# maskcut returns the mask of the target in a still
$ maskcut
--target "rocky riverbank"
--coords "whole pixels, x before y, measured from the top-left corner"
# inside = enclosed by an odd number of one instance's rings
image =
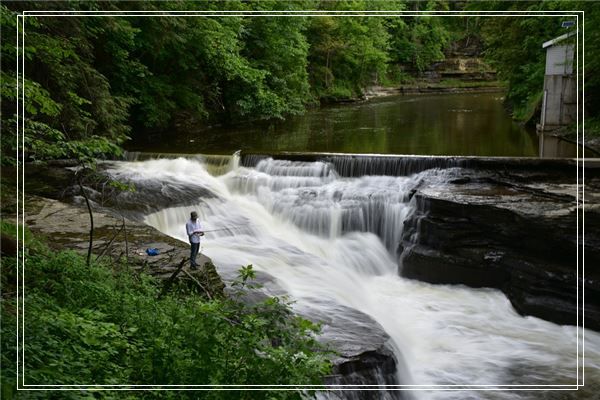
[[[161,279],[168,279],[177,269],[179,264],[189,259],[189,247],[178,241],[159,232],[150,226],[104,211],[93,211],[94,231],[92,254],[93,259],[104,257],[115,261],[126,258],[132,267]],[[36,196],[27,196],[25,215],[25,224],[33,232],[47,239],[48,244],[58,249],[69,248],[86,254],[89,244],[89,230],[90,222],[87,210],[81,206],[72,205],[55,200]],[[212,297],[221,297],[225,286],[211,260],[204,255],[200,254],[197,262],[204,267],[196,271],[188,270],[187,263],[185,267],[186,273],[178,274],[178,279],[184,280],[193,285],[193,280],[197,279]],[[145,251],[151,248],[159,249],[159,255],[150,256]]]
[[[498,82],[481,82],[463,83],[458,81],[442,83],[436,83],[428,81],[424,81],[419,83],[389,87],[381,86],[371,86],[365,89],[362,98],[355,100],[369,100],[382,97],[409,94],[435,94],[458,93],[487,93],[504,92],[506,89]]]
[[[419,188],[412,197],[417,210],[406,222],[401,246],[400,273],[406,277],[433,283],[462,284],[474,287],[490,287],[502,290],[520,314],[535,316],[561,324],[583,324],[583,309],[585,309],[585,327],[600,331],[600,218],[599,177],[586,175],[586,187],[574,183],[574,177],[550,182],[536,180],[533,174],[510,174],[487,171],[462,170],[445,186],[427,186]],[[585,218],[585,238],[582,230]],[[585,288],[585,303],[582,295]]]
[[[403,94],[483,93],[505,91],[507,85],[497,80],[497,72],[484,61],[481,55],[482,47],[481,43],[473,43],[455,42],[449,48],[444,60],[432,64],[424,71],[407,71],[411,77],[410,82],[390,87],[376,85],[365,88],[362,99],[367,100],[374,98]]]

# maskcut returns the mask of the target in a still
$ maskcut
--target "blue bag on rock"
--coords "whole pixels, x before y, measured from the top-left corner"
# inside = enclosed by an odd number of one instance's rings
[[[146,253],[150,256],[155,256],[160,254],[160,253],[159,249],[155,248],[148,248],[147,250],[146,248]]]

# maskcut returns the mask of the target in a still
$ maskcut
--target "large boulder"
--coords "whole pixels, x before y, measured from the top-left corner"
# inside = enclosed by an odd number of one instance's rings
[[[302,312],[306,317],[318,322],[322,325],[321,341],[329,345],[336,353],[332,361],[334,366],[332,375],[327,377],[325,383],[329,385],[354,385],[353,390],[346,390],[342,387],[339,392],[333,391],[326,392],[319,397],[334,399],[340,398],[354,400],[366,400],[371,399],[392,400],[409,399],[407,392],[390,390],[390,386],[405,384],[400,378],[406,375],[406,368],[402,359],[398,359],[393,349],[393,344],[389,336],[381,326],[369,316],[355,309],[336,304],[336,313],[335,317],[326,314],[319,308],[304,308]],[[355,385],[367,385],[362,388]],[[358,390],[367,388],[371,390]]]
[[[585,187],[591,194],[586,197],[585,215],[580,197],[578,205],[575,194],[579,187],[573,183],[525,183],[480,176],[476,179],[460,179],[441,187],[422,187],[414,194],[415,212],[405,223],[401,247],[400,272],[402,276],[432,283],[463,284],[473,287],[490,287],[502,290],[519,313],[536,316],[560,324],[583,325],[582,310],[585,306],[585,327],[600,331],[600,214],[597,200],[593,196],[596,181],[592,181]],[[584,214],[585,218],[585,239],[582,233]],[[582,264],[585,253],[585,272]],[[582,295],[585,288],[585,304]]]

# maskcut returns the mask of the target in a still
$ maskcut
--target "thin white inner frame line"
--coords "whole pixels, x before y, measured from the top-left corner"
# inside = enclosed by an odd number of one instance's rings
[[[19,147],[20,132],[19,111],[20,79],[19,81],[20,61],[19,53],[20,35],[19,27],[21,15],[17,15],[16,32],[17,39],[16,64],[16,70],[17,86],[16,90],[17,106],[17,119],[16,123],[17,139],[17,147],[16,151],[17,165],[17,184],[16,191],[17,203],[16,207],[17,211],[16,219],[17,227],[17,233],[16,237],[17,243],[17,250],[20,249],[19,243],[23,245],[23,249],[22,253],[24,253],[24,244],[20,237],[19,230],[20,202],[19,188],[20,186],[20,178]],[[20,279],[19,274],[21,270],[19,267],[20,265],[20,258],[18,253],[17,255],[17,295],[16,293],[17,307],[16,319],[17,325],[17,336],[16,340],[17,354],[17,391],[19,387],[20,354],[20,350],[19,346],[20,340]],[[24,385],[24,372],[21,377]]]
[[[21,241],[24,250],[25,205],[24,175],[25,145],[24,125],[25,115],[25,93],[24,76],[25,68],[24,39],[25,17],[21,17],[21,43],[23,50],[23,55],[20,59],[19,69],[22,83],[21,90],[22,101],[21,104],[21,129],[22,137],[21,148],[22,154],[21,159],[23,163],[21,170],[21,188],[21,220],[22,224],[21,235]],[[21,286],[20,285],[21,293],[21,324],[22,328],[20,337],[21,341],[21,353],[22,384],[25,385],[25,344],[24,340],[25,320],[25,309],[24,305],[25,291],[25,282],[24,278],[25,268],[25,250],[21,255],[21,268],[20,272]],[[19,29],[19,25],[17,22],[17,29]],[[20,122],[17,118],[17,124]],[[18,298],[17,304],[20,303]],[[17,102],[20,100],[17,97]],[[19,274],[17,276],[19,280]]]
[[[580,368],[579,345],[580,330],[579,327],[579,265],[580,258],[579,249],[579,168],[579,146],[576,146],[576,247],[576,299],[577,310],[576,317],[576,348],[576,357],[577,361],[576,370],[576,378],[577,384],[579,387]],[[575,53],[576,63],[575,73],[576,79],[576,136],[579,128],[579,15],[577,15],[576,30],[576,49]]]
[[[360,14],[372,13],[376,15],[393,12],[393,13],[420,14],[424,13],[441,14],[445,13],[454,14],[464,14],[471,15],[477,13],[498,13],[530,16],[537,13],[558,14],[565,12],[584,12],[582,11],[548,10],[533,11],[513,10],[502,11],[490,10],[489,11],[483,10],[448,10],[444,11],[440,10],[425,10],[421,11],[407,10],[371,10],[367,11],[351,10],[274,10],[267,11],[251,10],[224,10],[220,11],[200,10],[175,10],[171,11],[151,10],[146,11],[142,10],[128,10],[127,13],[148,13],[161,14],[165,13],[177,15],[183,13],[213,14],[217,13],[230,14],[240,13],[255,14],[263,13],[284,14],[298,14],[305,13],[315,15],[337,13]],[[98,13],[114,13],[120,11],[98,10],[97,11],[91,10],[67,10],[63,11],[55,10],[25,10],[22,15],[35,15],[44,13],[55,14],[83,14],[91,12]]]
[[[189,388],[185,387],[181,388],[163,388],[159,387],[151,388],[139,388],[135,387],[119,388],[105,388],[96,386],[89,389],[96,391],[108,390],[115,391],[170,391],[174,390],[183,391],[259,391],[268,390],[295,391],[299,389],[308,390],[331,391],[380,391],[384,390],[397,391],[547,391],[551,390],[556,391],[578,391],[579,389],[574,387],[570,389],[561,388],[557,389],[537,388],[517,388],[513,389],[491,388],[487,389],[469,388],[398,388],[387,386],[383,389],[381,386],[377,388],[351,387],[338,387],[334,388],[328,387],[273,387],[255,388],[249,387],[231,388],[225,387],[209,388]],[[65,388],[43,389],[40,388],[36,389],[20,389],[23,390],[42,390],[65,391],[80,391],[85,389],[79,388]]]
[[[581,142],[585,144],[585,11],[583,11],[582,18],[582,55],[582,103],[581,112],[582,134],[582,138]],[[585,244],[585,153],[582,162],[582,243]],[[583,313],[582,318],[582,386],[585,386],[585,316]],[[582,252],[582,273],[583,281],[585,281],[585,252]],[[585,310],[585,285],[582,283],[582,309]],[[576,132],[576,136],[579,141],[579,127]],[[579,93],[577,93],[577,102],[579,102]],[[579,114],[579,104],[577,104],[577,111]]]
[[[188,385],[182,384],[162,384],[164,385],[157,384],[153,385],[149,384],[133,385],[122,384],[104,385],[92,385],[76,384],[58,385],[48,384],[44,385],[30,384],[26,387],[35,387],[39,388],[50,387],[70,387],[74,388],[89,387],[137,387],[144,388],[165,387],[163,388],[190,387],[206,388],[217,387],[231,387],[235,388],[256,387],[264,387],[275,388],[279,387],[302,388],[353,387],[376,388],[380,389],[383,385],[369,384],[352,384],[340,385],[336,384],[328,385],[312,385],[300,384],[296,385],[290,384],[284,385],[262,384],[235,385],[219,384],[212,385],[208,384],[192,384]],[[563,388],[566,390],[572,390],[581,386],[576,384],[566,385],[529,385],[525,384],[521,385],[473,385],[463,384],[451,385],[433,384],[429,385],[425,384],[421,385],[417,384],[405,384],[403,385],[386,385],[386,387],[393,388],[400,388],[404,387],[411,388],[428,388],[432,387],[437,388],[441,387],[464,388],[473,388],[474,390],[478,388],[508,388],[512,390],[522,389],[523,390],[547,390],[546,387],[557,388]],[[544,386],[544,388],[539,388],[539,386]]]
[[[64,12],[57,11],[48,13],[48,11],[23,11],[21,15],[17,15],[17,22],[21,17],[22,27],[22,46],[25,47],[24,43],[25,39],[25,16],[236,16],[240,15],[238,16],[319,16],[323,15],[338,16],[397,16],[408,15],[408,13],[398,12],[390,14],[385,14],[391,11],[363,11],[361,15],[354,12],[349,14],[336,12],[319,12],[299,11],[296,13],[310,13],[306,15],[281,15],[278,13],[286,11],[279,11],[275,13],[269,12],[265,15],[261,14],[257,15],[258,11],[250,12],[250,15],[244,11],[231,11],[221,15],[222,12],[214,12],[199,11],[184,15],[177,13],[171,15],[170,12],[156,11],[146,14],[133,13],[133,14],[123,14],[119,11],[112,12],[108,11],[102,11],[101,14],[85,11],[80,13]],[[577,90],[577,138],[579,134],[579,88],[578,84],[579,78],[579,13],[584,13],[584,11],[565,11],[537,12],[526,14],[522,12],[517,13],[511,12],[500,14],[495,12],[480,14],[472,14],[480,11],[466,12],[451,12],[448,15],[446,11],[436,12],[426,11],[422,13],[412,11],[418,16],[447,16],[460,16],[465,13],[468,16],[510,16],[514,15],[521,16],[558,16],[575,17],[577,20],[576,34],[577,44],[577,51],[576,55],[577,63],[577,72],[576,76]],[[508,390],[545,390],[535,388],[542,387],[551,387],[555,390],[576,390],[584,384],[579,384],[579,325],[578,323],[576,328],[577,336],[577,381],[576,385],[461,385],[457,384],[453,385],[387,385],[391,388],[406,387],[420,387],[451,388],[449,389],[433,389],[436,390],[506,390],[499,388],[510,387],[516,388]],[[22,341],[22,372],[23,388],[30,387],[55,387],[59,388],[70,387],[90,387],[97,388],[120,387],[128,387],[132,388],[144,386],[154,386],[152,385],[41,385],[25,385],[24,355],[24,334],[21,335]],[[579,220],[578,216],[579,208],[577,207],[577,282],[576,286],[577,294],[577,323],[579,320],[579,279],[578,275],[579,271]],[[23,196],[22,219],[23,233],[22,231],[23,238],[22,242],[24,248],[24,229],[25,223],[24,214],[24,165],[22,171],[22,179],[21,183]],[[22,269],[23,299],[22,316],[23,331],[24,333],[24,287],[25,283],[24,278],[24,251],[22,251]],[[22,57],[22,78],[23,86],[22,95],[23,97],[21,106],[24,107],[25,96],[24,89],[25,57]],[[242,387],[251,387],[256,386],[277,388],[288,386],[286,385],[243,385]],[[579,185],[579,149],[577,146],[577,156],[576,160],[577,170],[577,188]],[[22,152],[24,161],[24,123],[25,117],[23,108],[22,129],[23,136],[22,143]],[[340,385],[344,387],[360,387],[377,386],[379,385]],[[187,387],[196,385],[160,385],[163,387]],[[18,322],[19,308],[18,293],[19,286],[17,281],[17,320]],[[321,386],[301,385],[289,385],[292,387],[317,387],[321,388]],[[17,39],[17,64],[19,58],[18,37]],[[18,102],[19,99],[17,95],[17,125],[18,123],[18,111],[19,107]],[[17,328],[17,353],[19,352],[18,345],[19,332]],[[469,387],[482,388],[482,387],[487,389],[459,389]],[[231,387],[236,385],[216,385],[219,387]],[[560,389],[560,387],[574,387],[577,389]],[[215,385],[197,385],[203,387],[211,387]],[[330,387],[336,385],[323,385],[323,387]],[[18,384],[16,390],[22,390]],[[525,389],[516,389],[523,387],[532,387]],[[577,203],[578,205],[578,195],[579,191],[577,189]],[[17,361],[17,376],[18,374],[18,359]],[[17,192],[17,203],[19,198]],[[46,389],[49,390],[58,390],[56,389]],[[17,210],[17,219],[19,214]],[[41,388],[37,390],[45,390]]]
[[[497,13],[491,14],[431,14],[428,12],[417,14],[402,14],[390,12],[386,14],[348,14],[336,12],[324,14],[297,14],[293,15],[273,14],[266,12],[259,14],[246,14],[242,12],[235,14],[205,14],[191,13],[171,15],[164,12],[158,13],[132,14],[128,12],[116,11],[113,13],[100,12],[102,13],[92,11],[84,14],[46,14],[24,15],[27,16],[34,16],[38,17],[42,16],[49,17],[88,16],[141,16],[164,17],[174,16],[177,17],[197,17],[201,16],[208,17],[309,17],[322,16],[367,17],[376,17],[429,16],[448,16],[483,16],[487,17],[494,16],[501,16],[505,17],[514,16],[537,16],[568,17],[578,17],[572,12],[566,12],[562,14],[556,14],[534,13],[530,15]]]

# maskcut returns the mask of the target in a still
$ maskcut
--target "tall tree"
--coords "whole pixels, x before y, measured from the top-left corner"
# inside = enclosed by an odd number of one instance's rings
[[[308,34],[308,39],[311,46],[309,53],[309,65],[311,85],[317,96],[350,97],[359,93],[365,85],[376,83],[384,77],[387,71],[389,34],[385,27],[384,18],[357,16],[322,16],[312,18]],[[362,11],[367,9],[370,2],[362,1],[351,1],[329,2],[320,2],[319,8],[324,10],[341,11]]]
[[[541,44],[565,32],[560,23],[565,18],[549,15],[544,16],[492,17],[483,17],[481,32],[485,45],[485,56],[497,70],[499,77],[508,82],[507,105],[512,109],[514,118],[521,120],[531,120],[539,108],[543,91],[544,71],[546,53]],[[504,2],[494,1],[472,3],[469,7],[478,9],[491,10],[529,11],[560,10],[567,4],[563,2]]]
[[[402,64],[420,73],[422,72],[434,62],[444,60],[444,55],[443,51],[450,38],[447,26],[448,22],[444,17],[424,15],[405,17],[400,22],[390,23],[389,28],[391,35],[390,52],[391,58],[394,63]],[[418,1],[410,4],[413,11],[446,11],[448,6],[446,1]]]
[[[93,32],[82,17],[42,17],[26,16],[24,20],[24,45],[16,49],[13,35],[2,35],[2,68],[3,126],[11,139],[16,135],[16,65],[17,50],[25,60],[25,71],[20,90],[24,95],[24,115],[19,116],[25,119],[25,149],[29,156],[35,159],[50,157],[67,157],[75,155],[92,156],[118,152],[118,145],[126,139],[129,128],[126,123],[131,98],[113,95],[109,81],[93,67],[94,59]],[[2,28],[3,32],[15,32],[17,23],[16,13],[7,7],[19,6],[34,10],[41,6],[36,3],[8,3],[0,6]],[[15,141],[9,140],[3,143],[3,150],[14,151]],[[60,4],[49,2],[43,4],[44,9],[52,9]]]

